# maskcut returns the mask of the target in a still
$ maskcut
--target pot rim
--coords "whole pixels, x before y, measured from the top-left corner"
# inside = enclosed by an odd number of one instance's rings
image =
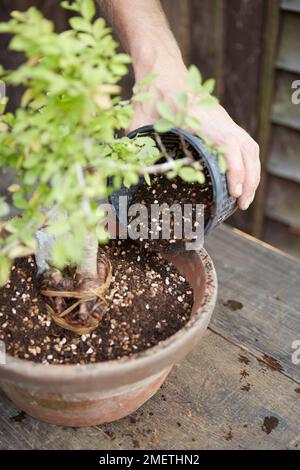
[[[177,360],[172,359],[180,347],[187,344],[194,339],[198,333],[205,330],[213,311],[217,296],[217,275],[212,260],[204,248],[199,251],[189,251],[184,254],[186,261],[193,262],[197,261],[202,270],[201,283],[198,289],[203,291],[201,305],[196,311],[193,309],[192,315],[186,325],[174,334],[153,347],[132,355],[112,360],[89,364],[48,364],[38,363],[6,355],[7,361],[5,365],[0,365],[0,381],[7,382],[17,382],[21,383],[23,378],[27,383],[33,381],[41,385],[50,384],[52,381],[67,385],[79,380],[98,379],[108,381],[119,376],[121,380],[134,372],[136,368],[142,371],[145,376],[149,376],[149,372],[153,370],[153,364],[162,364],[156,368],[157,372],[162,370],[167,366],[173,365]],[[179,256],[183,253],[175,255],[166,255],[169,259]]]

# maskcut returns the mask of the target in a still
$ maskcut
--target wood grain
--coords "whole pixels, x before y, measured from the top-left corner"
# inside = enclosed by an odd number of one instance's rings
[[[295,182],[300,183],[300,132],[279,126],[273,126],[272,135],[272,141],[270,155],[268,163],[268,171],[272,174]]]
[[[287,12],[282,14],[281,37],[277,61],[276,63],[277,67],[287,71],[293,72],[300,73],[300,62],[299,51],[298,47],[300,42],[300,16],[292,12]]]
[[[172,0],[162,0],[162,5],[164,10],[166,14],[172,30],[179,44],[184,59],[187,64],[190,63],[191,41],[191,36],[190,32],[191,28],[191,19],[192,15],[191,8],[191,0],[182,0],[179,2],[175,2]]]
[[[268,183],[268,189],[266,197],[266,215],[275,220],[286,224],[289,226],[300,230],[300,185],[297,183],[285,180],[281,178],[270,176]]]
[[[119,449],[118,445],[112,443],[110,438],[102,431],[94,427],[84,428],[59,427],[51,424],[43,423],[25,414],[21,413],[9,399],[0,391],[0,450],[8,450],[12,449],[17,450],[28,449],[43,450],[47,449],[56,450],[61,450],[94,449],[102,450]]]
[[[260,158],[262,166],[261,181],[256,193],[255,199],[250,211],[251,217],[251,228],[250,233],[260,239],[263,228],[265,205],[265,197],[267,182],[267,174],[265,169],[267,165],[271,136],[271,125],[270,118],[274,94],[274,84],[275,78],[274,67],[277,53],[278,35],[280,23],[279,0],[266,0],[264,3],[264,14],[265,22],[264,27],[262,60],[259,79],[260,83],[259,90],[259,112],[257,138],[260,148]]]
[[[213,330],[233,342],[250,351],[263,361],[268,356],[281,366],[285,374],[300,383],[300,367],[292,364],[291,357],[293,352],[292,343],[299,338],[300,330],[300,315],[299,311],[300,299],[300,261],[266,248],[264,245],[243,237],[227,228],[223,227],[216,230],[208,240],[206,246],[214,261],[218,275],[220,287],[218,306],[211,325]],[[230,300],[239,301],[243,306],[241,310],[234,311],[224,304]]]
[[[266,217],[264,225],[263,240],[268,242],[283,250],[300,259],[300,239],[299,232],[292,229],[288,226],[270,219]]]
[[[159,393],[140,410],[130,417],[118,423],[102,426],[101,429],[109,433],[122,448],[163,449],[173,450],[178,449],[282,449],[298,445],[300,409],[300,398],[295,391],[295,382],[261,364],[254,358],[215,334],[209,332],[187,359],[175,367],[169,378]],[[268,434],[262,429],[266,417],[278,418],[278,426]]]
[[[300,0],[281,0],[281,7],[283,10],[295,12],[300,12]]]

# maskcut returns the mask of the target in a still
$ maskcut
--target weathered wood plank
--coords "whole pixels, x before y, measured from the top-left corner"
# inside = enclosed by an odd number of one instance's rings
[[[295,182],[300,183],[300,133],[297,131],[291,130],[287,128],[279,126],[273,126],[271,147],[269,160],[268,161],[268,171],[273,175],[288,179]]]
[[[220,285],[218,307],[211,324],[212,329],[228,339],[251,351],[263,360],[269,357],[273,358],[275,367],[277,361],[285,374],[300,383],[300,368],[292,363],[291,357],[293,352],[292,343],[299,337],[300,325],[300,314],[299,310],[300,300],[300,261],[270,249],[250,238],[242,237],[238,233],[234,233],[228,228],[223,227],[216,230],[207,240],[206,247],[213,259],[217,270]],[[230,305],[229,299],[242,303],[242,308],[234,311],[234,304]]]
[[[47,449],[56,450],[67,450],[90,449],[104,450],[119,449],[117,443],[112,443],[109,437],[102,431],[95,427],[85,428],[72,428],[62,427],[40,422],[23,413],[21,413],[9,399],[0,391],[0,449],[4,450],[12,449],[16,450],[29,449],[43,450]]]
[[[246,0],[234,0],[226,2],[225,11],[225,32],[226,30],[224,49],[224,106],[240,126],[246,129],[250,134],[254,135],[257,130],[258,122],[259,96],[259,90],[261,82],[261,60],[263,49],[262,45],[264,41],[263,33],[266,28],[265,21],[266,21],[265,0],[253,0],[250,2]]]
[[[273,123],[283,125],[296,130],[300,131],[300,106],[295,106],[292,102],[292,83],[299,78],[297,74],[295,74],[284,72],[280,72],[277,77],[276,90],[273,107],[272,114],[272,119]]]
[[[260,363],[250,355],[217,335],[209,333],[202,340],[198,347],[180,364],[175,367],[165,384],[156,396],[130,417],[119,422],[102,426],[101,429],[108,433],[123,450],[135,448],[172,450],[179,449],[275,449],[296,448],[299,442],[300,396],[295,391],[296,383]]]
[[[296,257],[300,258],[300,239],[299,232],[295,231],[288,226],[270,219],[266,218],[264,223],[263,240],[267,242]]]
[[[182,0],[179,2],[175,2],[171,0],[162,0],[162,5],[167,16],[172,30],[178,42],[185,61],[190,64],[191,40],[191,0]]]
[[[190,31],[191,39],[190,38],[191,49],[190,56],[191,62],[199,67],[204,77],[209,78],[214,77],[217,81],[216,93],[221,99],[223,91],[223,73],[224,51],[225,39],[224,26],[225,22],[224,13],[224,2],[221,0],[201,0],[201,3],[197,0],[190,0],[190,7],[191,27]]]
[[[270,117],[273,99],[274,83],[274,67],[277,51],[278,32],[280,19],[279,0],[266,0],[264,3],[264,16],[265,22],[263,28],[264,32],[263,37],[263,49],[261,65],[259,72],[259,101],[258,120],[257,139],[260,146],[260,157],[262,164],[261,182],[256,194],[255,200],[250,212],[251,216],[251,226],[250,233],[260,239],[263,227],[265,194],[267,177],[265,169],[269,153],[269,149],[271,133],[271,128]],[[249,70],[249,75],[251,78],[251,73]]]
[[[300,0],[281,0],[281,8],[287,11],[300,12]]]
[[[287,12],[282,14],[281,27],[280,42],[278,56],[276,63],[277,67],[287,71],[299,73],[300,71],[299,42],[300,44],[300,15],[293,13]]]
[[[267,216],[294,228],[300,229],[300,185],[296,183],[279,178],[270,176],[268,183],[268,187],[266,203],[266,214]]]

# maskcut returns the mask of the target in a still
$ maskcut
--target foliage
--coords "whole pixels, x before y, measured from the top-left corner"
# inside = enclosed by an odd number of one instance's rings
[[[106,239],[106,234],[99,229],[99,222],[105,215],[97,202],[106,198],[112,190],[119,188],[123,180],[127,186],[138,183],[140,175],[151,173],[146,170],[160,159],[160,154],[151,138],[141,137],[132,140],[123,136],[132,116],[132,103],[122,101],[118,84],[121,78],[126,75],[130,59],[126,54],[116,53],[117,45],[103,19],[95,19],[95,8],[93,0],[76,0],[72,2],[62,2],[62,6],[74,12],[75,16],[70,19],[70,29],[59,34],[54,31],[54,26],[34,6],[25,12],[13,11],[10,21],[0,24],[0,32],[13,34],[9,49],[25,54],[26,60],[17,70],[7,71],[0,67],[0,78],[10,85],[17,86],[21,85],[25,88],[20,107],[15,113],[5,113],[6,99],[2,99],[0,113],[0,165],[3,170],[13,168],[17,182],[9,188],[14,205],[20,212],[19,216],[0,223],[0,283],[4,283],[8,277],[11,262],[14,258],[34,253],[36,247],[34,233],[47,224],[51,233],[59,237],[53,253],[53,263],[61,267],[69,263],[78,263],[82,255],[84,239],[88,231],[95,231],[100,239]],[[200,124],[187,115],[188,96],[180,92],[178,96],[178,111],[174,113],[166,103],[158,103],[158,109],[162,118],[155,127],[159,131],[165,131],[175,126],[195,129]],[[197,68],[191,67],[189,74],[189,84],[192,95],[198,95],[203,88],[207,94],[202,105],[211,107],[215,100],[210,95],[214,84],[210,81],[203,85]],[[183,167],[179,160],[172,176],[178,174],[187,181],[204,179],[198,164],[194,169]],[[134,100],[152,99],[142,91],[145,83],[135,89]],[[9,206],[3,197],[0,201],[0,217],[9,217]],[[59,216],[54,219],[49,216],[53,207]]]

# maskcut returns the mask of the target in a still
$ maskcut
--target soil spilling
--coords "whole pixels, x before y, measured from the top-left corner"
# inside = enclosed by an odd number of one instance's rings
[[[165,176],[161,175],[153,177],[151,181],[151,186],[147,184],[141,184],[134,194],[131,204],[141,204],[147,208],[148,217],[141,219],[140,232],[142,235],[140,239],[146,249],[157,251],[182,251],[186,243],[195,240],[199,235],[203,235],[204,230],[214,213],[214,206],[212,185],[208,172],[204,169],[205,180],[205,184],[193,183],[186,183],[180,177],[170,180]],[[128,217],[130,227],[134,220],[134,216]]]
[[[105,254],[112,264],[113,270],[112,282],[106,298],[108,306],[99,326],[90,334],[80,336],[57,326],[47,313],[46,308],[47,299],[40,294],[36,277],[36,266],[33,257],[18,259],[12,269],[11,279],[0,291],[0,340],[5,341],[7,353],[13,356],[38,362],[53,364],[82,364],[99,362],[131,355],[152,347],[181,329],[189,319],[193,302],[193,293],[191,287],[172,265],[162,259],[160,255],[141,250],[141,246],[130,241],[111,241],[108,245],[99,248],[99,256]]]

